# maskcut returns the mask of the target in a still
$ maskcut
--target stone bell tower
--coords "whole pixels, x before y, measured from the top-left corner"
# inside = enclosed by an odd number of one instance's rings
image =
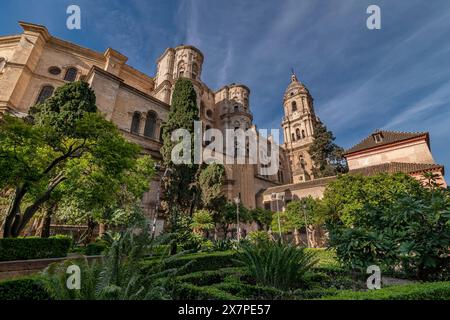
[[[284,115],[282,123],[282,127],[284,131],[284,147],[287,151],[288,157],[290,163],[292,183],[297,183],[307,181],[313,179],[312,170],[313,164],[308,151],[310,146],[313,141],[314,125],[317,120],[314,110],[313,103],[313,99],[305,85],[298,80],[296,75],[292,73],[291,82],[285,91],[283,104],[284,108]]]

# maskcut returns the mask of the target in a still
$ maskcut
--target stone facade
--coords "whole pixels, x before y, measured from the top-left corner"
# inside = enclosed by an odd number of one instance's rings
[[[157,160],[161,160],[161,125],[168,117],[174,84],[181,77],[191,79],[197,93],[199,110],[204,129],[215,128],[223,131],[227,129],[249,129],[256,131],[251,110],[250,90],[246,85],[231,83],[214,92],[201,79],[204,57],[197,48],[185,45],[167,49],[157,61],[157,73],[153,78],[127,65],[127,57],[109,47],[103,54],[51,36],[44,26],[20,22],[23,32],[19,35],[0,37],[0,114],[4,112],[20,115],[26,114],[30,107],[50,96],[56,88],[72,81],[83,80],[89,83],[96,95],[98,108],[105,118],[115,123],[126,138],[142,146],[143,150]],[[316,116],[312,97],[305,85],[293,75],[283,98],[284,115],[281,123],[285,142],[280,146],[279,171],[276,175],[264,175],[260,165],[249,164],[226,165],[226,182],[223,193],[231,200],[239,194],[243,204],[248,208],[263,207],[274,209],[272,198],[274,193],[283,193],[285,202],[308,196],[321,197],[327,183],[335,178],[315,179],[312,173],[312,160],[307,150],[313,141],[314,126],[320,119]],[[429,145],[428,134],[399,141],[386,140],[379,145],[350,150],[347,157],[351,171],[392,162],[434,164]],[[143,198],[143,210],[150,216],[155,215],[156,201],[156,191],[160,182],[158,176],[151,184],[150,190]],[[443,183],[443,167],[438,166],[435,172],[440,172]],[[417,176],[422,172],[420,168],[410,174]],[[274,144],[273,138],[269,136],[268,140]]]
[[[197,48],[190,46],[182,46],[167,49],[157,61],[157,73],[153,78],[127,65],[127,57],[109,47],[103,54],[51,36],[44,26],[20,22],[23,32],[19,35],[0,37],[0,111],[20,115],[27,114],[30,107],[50,96],[56,88],[72,81],[83,80],[89,83],[97,98],[97,107],[107,120],[114,122],[126,138],[142,146],[144,151],[157,160],[162,159],[159,151],[161,147],[161,125],[167,118],[170,107],[172,92],[175,82],[181,77],[191,79],[197,94],[199,110],[204,129],[215,128],[223,131],[227,129],[257,129],[253,122],[253,115],[250,109],[250,88],[241,84],[229,84],[216,91],[209,88],[201,79],[204,57]],[[260,166],[247,164],[237,165],[226,165],[227,176],[224,192],[230,200],[239,195],[244,205],[250,208],[256,208],[256,194],[267,188],[291,181],[287,159],[282,149],[281,162],[281,172],[271,176],[261,174]],[[150,192],[143,197],[143,208],[150,217],[155,213],[156,203],[156,192],[159,182],[159,177],[152,182]]]

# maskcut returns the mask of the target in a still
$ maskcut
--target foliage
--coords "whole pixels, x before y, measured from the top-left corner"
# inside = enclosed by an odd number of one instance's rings
[[[211,213],[206,210],[199,210],[194,213],[194,214],[191,225],[191,228],[197,233],[203,234],[204,231],[208,231],[214,228],[213,218],[211,214]]]
[[[418,181],[408,175],[401,173],[390,175],[385,173],[367,177],[351,174],[339,176],[336,180],[329,183],[324,193],[324,203],[326,207],[326,223],[333,223],[349,227],[353,225],[359,211],[367,204],[374,207],[395,202],[398,198],[404,194],[409,194],[416,197],[420,197],[425,191]]]
[[[348,171],[347,164],[344,155],[344,150],[334,143],[335,138],[332,132],[327,130],[326,126],[318,120],[314,125],[314,129],[313,142],[308,151],[311,156],[313,163],[313,174],[315,178],[321,178],[335,175],[339,173],[344,173]]]
[[[217,301],[226,300],[238,300],[239,298],[231,294],[217,288],[209,286],[202,287],[187,283],[183,283],[176,287],[176,298],[180,300],[219,300]]]
[[[172,259],[166,262],[166,268],[175,268],[185,266],[178,274],[181,275],[199,271],[210,270],[216,270],[222,268],[232,267],[236,267],[237,265],[236,261],[234,260],[237,256],[237,252],[233,251],[223,251],[225,252],[203,253],[199,253],[182,255],[178,257]],[[154,265],[157,260],[153,259],[149,259],[144,262],[144,270]]]
[[[305,248],[299,248],[289,244],[285,244],[279,242],[263,242],[256,244],[250,244],[242,246],[243,251],[238,255],[238,259],[242,265],[247,267],[250,275],[256,279],[257,284],[282,289],[288,289],[297,287],[302,285],[305,273],[311,269],[317,262],[314,253],[305,251]]]
[[[36,259],[55,258],[66,257],[69,250],[72,244],[72,239],[64,236],[55,236],[57,237],[43,238],[28,237],[26,238],[6,238],[0,239],[0,261],[4,261],[27,260]]]
[[[225,169],[223,165],[214,163],[207,166],[202,170],[199,176],[199,186],[201,191],[201,195],[203,204],[207,209],[212,210],[216,209],[222,205],[223,205],[224,199],[222,194],[223,190],[223,186],[225,178]]]
[[[384,175],[363,181],[361,193],[367,194],[366,203],[357,198],[353,203],[348,201],[341,208],[352,209],[347,211],[341,221],[338,214],[327,223],[330,236],[330,244],[335,247],[339,260],[346,265],[354,268],[363,269],[370,265],[375,264],[379,265],[390,271],[400,271],[407,275],[425,279],[438,276],[440,273],[447,272],[450,265],[450,198],[448,192],[439,188],[431,189],[424,189],[411,178],[397,175],[391,176]],[[350,191],[349,198],[353,197],[353,190],[350,186]],[[391,182],[388,186],[383,184]],[[345,192],[340,195],[345,196]]]
[[[109,245],[104,241],[98,240],[94,242],[88,244],[84,250],[84,254],[88,256],[91,256],[100,255],[105,251],[108,249]]]
[[[270,242],[271,240],[271,238],[268,232],[264,231],[253,231],[252,233],[251,231],[247,237],[247,241],[248,239],[252,244],[256,244],[256,245],[260,243]]]
[[[228,251],[232,249],[233,249],[234,242],[229,239],[220,239],[213,241],[213,251]]]
[[[50,300],[50,296],[46,290],[41,277],[34,276],[32,277],[26,277],[15,279],[0,281],[0,301],[4,301],[19,300],[23,301],[40,300]]]
[[[260,208],[250,209],[249,213],[251,217],[251,220],[257,223],[259,230],[268,229],[272,223],[273,215],[272,211]]]
[[[100,211],[105,207],[109,209],[109,204],[118,204],[117,194],[121,192],[123,184],[129,192],[131,186],[139,188],[143,185],[131,180],[127,185],[126,180],[132,177],[136,169],[140,151],[139,146],[126,141],[114,124],[106,120],[96,112],[95,95],[86,83],[74,82],[58,88],[53,96],[43,103],[32,108],[30,117],[21,119],[5,116],[0,124],[0,189],[15,189],[4,223],[3,230],[3,237],[17,237],[27,224],[48,201],[59,202],[65,197],[65,203],[82,211]],[[134,177],[139,177],[143,171],[135,173]],[[143,179],[149,177],[144,175]]]
[[[428,283],[422,283],[403,285],[391,286],[377,290],[358,292],[348,290],[337,292],[331,296],[322,297],[323,300],[450,300],[450,282],[430,282]]]
[[[164,190],[165,200],[169,204],[170,214],[175,215],[182,213],[191,213],[194,197],[198,192],[196,182],[199,173],[198,165],[194,164],[194,155],[192,151],[193,148],[194,122],[199,120],[199,113],[197,103],[197,96],[192,83],[187,79],[179,79],[175,84],[172,98],[172,102],[167,121],[162,125],[163,135],[163,144],[161,152],[165,166],[170,169],[170,176],[164,181]],[[174,164],[172,160],[172,152],[177,142],[172,141],[171,137],[173,132],[178,129],[185,129],[191,134],[191,146],[190,163],[186,164]]]
[[[226,277],[234,276],[239,277],[244,274],[244,270],[241,268],[232,267],[230,268],[224,268],[215,270],[211,270],[199,271],[176,277],[176,281],[193,284],[199,286],[203,286],[215,284],[224,281]]]
[[[111,245],[105,254],[103,259],[96,263],[89,264],[83,261],[67,261],[62,264],[51,265],[44,272],[46,286],[54,299],[59,300],[134,300],[165,299],[170,298],[171,294],[168,289],[170,280],[176,273],[177,269],[169,269],[163,268],[165,257],[155,259],[154,264],[143,273],[141,269],[141,262],[146,255],[152,252],[154,243],[148,237],[148,233],[134,229],[130,229],[116,236],[110,236]],[[66,286],[66,274],[67,266],[75,263],[81,268],[81,290],[69,290]]]
[[[216,225],[218,225],[225,235],[229,232],[229,228],[231,224],[236,224],[237,220],[237,209],[235,204],[231,202],[227,202],[221,210],[221,211],[214,214],[214,221]],[[239,207],[239,221],[242,223],[247,223],[252,221],[252,217],[249,210],[242,205],[240,202]]]

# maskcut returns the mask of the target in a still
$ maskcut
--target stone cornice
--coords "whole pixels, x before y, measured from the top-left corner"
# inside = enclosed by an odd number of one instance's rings
[[[146,99],[151,101],[168,110],[170,109],[170,105],[169,105],[150,95],[135,88],[130,85],[126,84],[123,79],[112,74],[96,66],[93,66],[86,77],[89,78],[94,74],[97,73],[115,82],[119,83],[120,87],[124,89],[128,90]]]

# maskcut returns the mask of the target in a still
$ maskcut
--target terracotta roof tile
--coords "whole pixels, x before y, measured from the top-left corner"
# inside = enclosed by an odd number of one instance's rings
[[[350,154],[355,152],[364,150],[369,149],[380,146],[389,145],[389,144],[414,138],[422,136],[428,136],[428,132],[401,132],[393,131],[377,130],[366,138],[354,146],[347,150],[346,149],[345,155]],[[382,135],[382,141],[377,143],[374,138],[374,135],[378,133]]]
[[[374,175],[380,173],[395,173],[402,172],[408,174],[418,173],[423,172],[437,170],[443,170],[443,166],[438,164],[409,163],[392,162],[390,163],[386,163],[352,170],[348,173],[355,174],[361,174],[367,176]]]

